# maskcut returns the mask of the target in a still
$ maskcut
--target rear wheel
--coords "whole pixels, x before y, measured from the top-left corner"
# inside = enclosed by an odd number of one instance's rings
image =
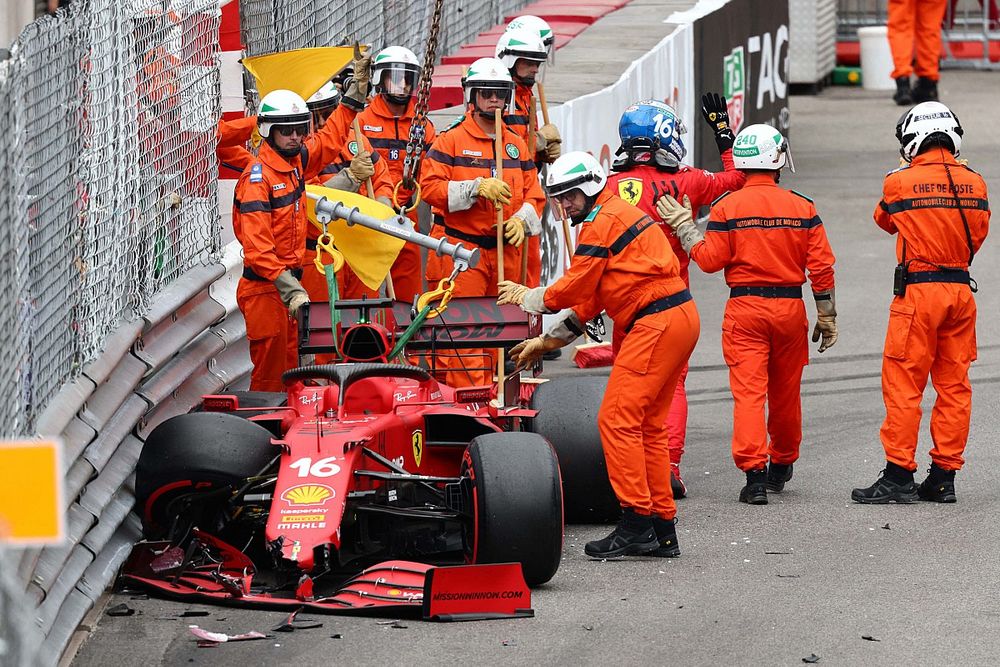
[[[597,415],[607,387],[608,378],[604,376],[555,377],[537,387],[532,396],[530,406],[539,413],[532,421],[530,430],[541,435],[551,443],[558,457],[562,478],[567,522],[594,523],[616,521],[621,514],[620,505],[611,487],[597,424]]]
[[[136,469],[136,500],[146,538],[179,537],[183,535],[169,535],[170,531],[186,533],[188,528],[194,526],[215,533],[225,527],[227,502],[231,493],[242,485],[247,478],[260,473],[279,452],[278,448],[270,444],[272,433],[266,429],[237,415],[211,412],[201,412],[176,416],[162,423],[151,432],[144,445]]]
[[[561,559],[563,529],[562,498],[558,462],[550,445],[535,433],[505,433],[482,434],[471,441],[463,459],[463,475],[470,477],[472,493],[472,524],[467,534],[467,547],[471,562],[480,563],[520,562],[526,582],[532,587],[549,581],[557,570]]]

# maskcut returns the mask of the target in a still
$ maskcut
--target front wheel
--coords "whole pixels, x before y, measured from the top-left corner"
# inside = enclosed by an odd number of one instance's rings
[[[558,462],[550,444],[538,434],[502,432],[476,436],[464,454],[463,473],[470,479],[472,492],[471,506],[472,520],[467,547],[469,559],[475,563],[520,562],[527,585],[534,586],[548,582],[558,569],[562,553],[563,519],[562,494]]]

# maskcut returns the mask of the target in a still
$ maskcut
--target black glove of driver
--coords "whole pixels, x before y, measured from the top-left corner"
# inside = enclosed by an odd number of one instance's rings
[[[702,115],[713,131],[720,154],[732,148],[734,141],[734,137],[731,127],[725,98],[716,93],[707,93],[702,96]]]

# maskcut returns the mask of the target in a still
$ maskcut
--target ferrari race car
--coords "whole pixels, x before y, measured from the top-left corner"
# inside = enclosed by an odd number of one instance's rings
[[[564,378],[523,387],[517,373],[503,384],[503,404],[494,400],[495,387],[452,388],[434,378],[435,357],[443,350],[510,346],[540,332],[540,318],[487,298],[456,298],[434,319],[419,320],[409,304],[384,299],[309,304],[300,322],[300,355],[336,354],[341,363],[306,365],[284,373],[285,393],[245,392],[207,396],[196,410],[164,421],[148,436],[136,468],[136,497],[146,539],[134,549],[123,578],[174,596],[270,606],[303,605],[327,611],[385,605],[425,605],[433,569],[425,563],[467,564],[459,573],[443,567],[434,579],[451,585],[433,598],[457,600],[489,583],[507,606],[461,607],[456,615],[423,610],[426,616],[462,618],[519,614],[518,597],[509,592],[548,582],[556,573],[561,559],[564,504],[570,517],[589,521],[613,519],[619,510],[608,485],[595,418],[606,378]],[[431,370],[411,363],[388,363],[396,344],[407,337],[404,359],[422,358]]]

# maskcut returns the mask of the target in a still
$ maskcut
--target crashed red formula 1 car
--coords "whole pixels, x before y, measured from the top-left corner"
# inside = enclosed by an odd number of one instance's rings
[[[426,617],[453,618],[523,615],[531,600],[526,584],[541,585],[555,576],[561,557],[565,490],[568,513],[585,521],[610,519],[619,511],[608,484],[594,418],[605,385],[602,378],[567,378],[542,384],[527,399],[516,374],[500,387],[451,388],[414,360],[434,369],[438,351],[510,346],[540,333],[541,321],[513,306],[498,306],[492,297],[452,299],[447,288],[433,309],[423,296],[413,307],[400,301],[370,300],[310,304],[300,319],[300,355],[332,354],[341,363],[306,365],[284,373],[285,393],[247,392],[206,397],[198,410],[160,423],[147,438],[136,469],[136,500],[147,540],[136,546],[122,576],[174,596],[262,606],[305,606],[328,611],[398,605],[421,608]],[[375,219],[321,197],[315,211],[402,237],[454,258],[457,273],[476,262],[477,253],[418,233],[402,219]]]

